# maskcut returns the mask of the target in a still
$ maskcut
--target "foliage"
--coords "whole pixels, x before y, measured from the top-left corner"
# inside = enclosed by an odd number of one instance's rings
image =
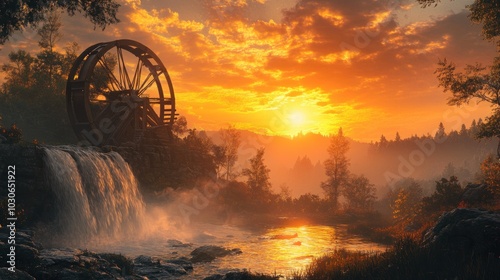
[[[238,150],[241,143],[241,133],[232,126],[230,126],[225,129],[220,130],[222,142],[222,149],[224,152],[224,164],[226,180],[230,180],[235,178],[237,176],[233,169],[233,167],[236,162],[238,158]]]
[[[271,192],[271,185],[269,181],[270,179],[269,175],[270,169],[265,165],[264,160],[264,155],[266,149],[262,148],[257,150],[257,152],[255,156],[249,160],[250,162],[250,167],[243,169],[242,174],[247,177],[247,184],[250,189],[252,196],[257,200],[264,200],[268,197]]]
[[[350,211],[359,212],[368,212],[373,210],[373,204],[376,198],[376,189],[374,185],[369,182],[368,178],[362,175],[352,175],[349,179],[347,184],[342,193],[346,200],[346,209]]]
[[[301,272],[297,272],[293,279],[301,280],[330,279],[447,279],[496,279],[500,272],[500,259],[482,255],[472,254],[468,252],[451,253],[436,246],[428,246],[424,247],[409,238],[405,238],[400,240],[391,248],[387,252],[379,253],[352,252],[344,250],[339,250],[314,260],[308,268]]]
[[[328,178],[325,182],[322,182],[321,186],[325,192],[326,196],[332,203],[333,210],[338,210],[338,201],[342,188],[347,185],[349,177],[349,161],[346,156],[349,149],[349,142],[343,134],[341,127],[337,134],[332,136],[330,140],[330,145],[328,149],[329,158],[325,162],[325,171]]]
[[[418,215],[420,207],[420,203],[422,198],[422,188],[418,182],[411,178],[407,178],[400,181],[395,184],[394,189],[391,193],[391,207],[393,211],[393,218],[398,222],[404,225],[411,223],[416,216]]]
[[[9,62],[3,65],[2,69],[7,75],[0,94],[0,106],[4,119],[17,124],[24,128],[25,138],[32,139],[38,138],[43,142],[54,144],[66,144],[76,141],[70,126],[66,111],[66,102],[64,93],[67,74],[75,58],[78,47],[75,43],[66,47],[64,54],[51,50],[55,43],[54,38],[41,37],[39,45],[48,46],[34,56],[22,49],[8,54]],[[52,36],[60,25],[57,17],[51,17],[49,21],[44,24],[40,30],[47,26],[51,26],[51,32],[39,32],[45,36]]]
[[[187,121],[185,117],[183,116],[179,116],[175,121],[172,126],[172,131],[176,136],[180,137],[186,133],[188,132]]]
[[[1,122],[0,125],[0,144],[3,143],[12,144],[19,143],[22,139],[22,131],[14,124],[8,129],[2,126]]]
[[[234,181],[230,181],[222,188],[220,192],[223,204],[226,208],[232,212],[240,213],[244,211],[249,211],[252,207],[252,198],[250,194],[250,191],[248,187],[245,183],[241,182]]]
[[[195,180],[201,178],[210,178],[214,175],[215,171],[215,166],[211,152],[211,148],[213,144],[210,138],[203,132],[198,133],[194,128],[188,131],[188,135],[182,139],[181,145],[181,149],[186,152],[186,156],[189,156],[185,166],[187,169],[182,173],[189,173],[190,180]]]
[[[98,26],[103,29],[109,25],[119,22],[116,14],[120,5],[114,0],[85,0],[81,1],[71,0],[45,0],[33,1],[5,0],[0,2],[0,9],[2,12],[2,17],[0,17],[0,44],[4,44],[15,31],[21,31],[28,27],[37,27],[37,25],[47,19],[47,14],[51,11],[59,9],[66,10],[66,13],[72,16],[77,12],[82,14],[92,22],[94,26]]]
[[[323,208],[324,201],[317,195],[316,195],[309,193],[307,193],[300,196],[300,197],[293,200],[294,210],[302,214],[309,214],[318,213],[322,212]]]
[[[490,103],[495,113],[487,119],[487,123],[480,127],[481,131],[477,136],[481,138],[500,137],[498,109],[500,111],[500,55],[493,59],[493,65],[488,69],[480,64],[472,65],[468,65],[463,72],[456,72],[456,66],[452,63],[448,63],[446,59],[438,62],[439,66],[436,71],[439,82],[439,85],[443,87],[445,92],[450,91],[452,95],[448,100],[448,104],[459,106],[472,100],[483,101]],[[497,41],[498,50],[500,51],[500,0],[475,0],[472,4],[467,6],[470,11],[469,19],[473,22],[482,24],[482,33],[485,39],[493,41]],[[417,0],[424,8],[432,4],[436,4],[441,0]],[[497,148],[497,157],[500,158],[500,141]]]
[[[448,63],[446,59],[439,61],[439,66],[436,71],[440,86],[443,87],[445,92],[450,91],[452,95],[448,100],[448,104],[459,106],[467,103],[474,99],[487,102],[495,106],[500,106],[500,100],[498,97],[500,90],[500,58],[496,58],[493,65],[486,72],[487,68],[479,64],[473,65],[469,65],[465,68],[465,72],[457,72],[456,67],[453,63]]]
[[[429,197],[424,197],[422,200],[422,208],[424,213],[429,214],[437,213],[440,214],[444,211],[448,211],[453,209],[457,207],[460,201],[463,190],[458,181],[457,177],[453,176],[449,179],[443,178],[436,182],[436,189],[434,193]]]
[[[491,156],[487,157],[481,165],[481,171],[484,182],[487,184],[489,189],[494,195],[497,199],[500,198],[500,161]]]

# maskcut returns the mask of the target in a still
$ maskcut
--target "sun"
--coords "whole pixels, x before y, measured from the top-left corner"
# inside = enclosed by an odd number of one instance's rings
[[[302,112],[298,111],[293,111],[295,112],[290,113],[288,118],[290,122],[291,125],[296,126],[294,127],[301,126],[305,121],[305,116]]]

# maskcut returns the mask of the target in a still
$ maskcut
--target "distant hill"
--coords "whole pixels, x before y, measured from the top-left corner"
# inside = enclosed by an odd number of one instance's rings
[[[351,147],[347,155],[351,163],[351,172],[367,176],[378,188],[380,192],[384,192],[391,179],[402,177],[412,177],[422,180],[436,180],[445,175],[457,175],[461,181],[474,181],[474,175],[479,169],[480,162],[489,154],[495,152],[497,143],[496,139],[479,141],[468,135],[460,135],[455,132],[451,132],[442,143],[429,136],[416,137],[383,143],[363,143],[350,139]],[[327,150],[329,143],[329,137],[313,133],[301,134],[293,138],[260,135],[246,130],[241,130],[241,144],[237,166],[239,170],[247,166],[249,159],[255,155],[257,149],[262,147],[266,148],[265,157],[265,162],[271,170],[271,182],[275,191],[280,192],[280,186],[284,185],[290,188],[293,197],[306,193],[323,194],[320,183],[326,179],[323,162],[328,158]],[[221,143],[219,131],[206,131],[207,135],[217,144]],[[429,149],[425,150],[426,144]]]

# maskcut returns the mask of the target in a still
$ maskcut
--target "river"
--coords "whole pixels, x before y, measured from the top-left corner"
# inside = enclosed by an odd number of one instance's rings
[[[298,271],[310,264],[313,259],[338,249],[342,249],[369,252],[377,252],[384,251],[387,246],[368,241],[358,236],[346,234],[346,225],[329,226],[321,225],[307,225],[296,227],[281,227],[268,229],[260,231],[252,231],[224,225],[198,224],[190,226],[189,234],[165,231],[150,237],[131,241],[101,244],[90,249],[99,252],[109,252],[120,253],[132,258],[143,255],[164,259],[178,258],[184,256],[188,258],[191,251],[200,246],[207,245],[216,245],[231,248],[241,248],[242,254],[223,257],[209,263],[195,263],[193,272],[186,276],[178,279],[200,279],[213,274],[222,274],[232,271],[248,270],[252,272],[281,275],[283,279],[288,279],[294,271]]]

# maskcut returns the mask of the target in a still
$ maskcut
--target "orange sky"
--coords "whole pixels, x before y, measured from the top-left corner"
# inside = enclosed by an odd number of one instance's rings
[[[172,78],[176,94],[178,112],[187,117],[189,126],[202,130],[217,130],[231,123],[238,128],[266,134],[293,135],[299,132],[335,133],[340,125],[349,137],[363,141],[378,140],[383,133],[391,140],[397,131],[404,137],[432,132],[441,121],[449,129],[458,128],[462,122],[469,125],[473,118],[488,116],[488,105],[454,108],[446,105],[447,95],[438,87],[434,72],[439,58],[446,58],[457,63],[459,67],[478,61],[487,64],[495,54],[494,44],[481,40],[479,26],[470,23],[463,8],[472,1],[444,1],[436,8],[421,9],[414,1],[274,0],[203,0],[181,1],[124,0],[119,11],[120,23],[102,30],[94,30],[91,24],[81,16],[63,17],[61,48],[68,42],[75,41],[84,49],[91,44],[125,38],[136,40],[146,45],[158,54],[166,66]],[[7,53],[18,48],[35,49],[38,38],[35,32],[29,30],[7,42],[0,52],[0,61],[5,61]]]

